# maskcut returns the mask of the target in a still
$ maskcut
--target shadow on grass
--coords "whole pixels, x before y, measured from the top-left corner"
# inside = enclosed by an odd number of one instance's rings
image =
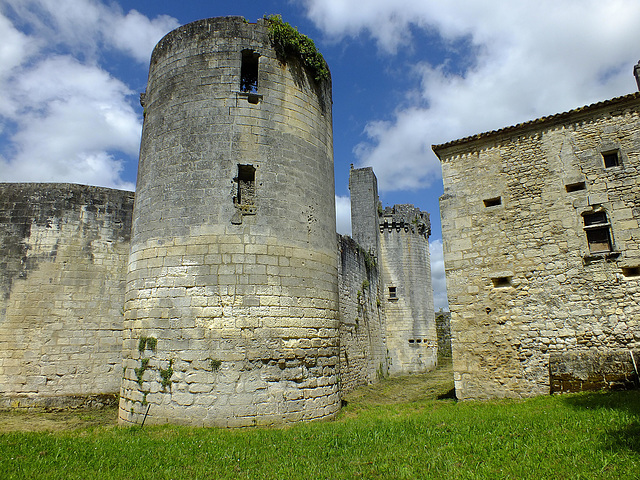
[[[630,450],[637,454],[640,454],[640,390],[628,390],[628,391],[584,393],[566,396],[563,400],[568,405],[577,409],[598,410],[602,409],[611,410],[615,410],[622,412],[630,417],[629,423],[625,426],[621,428],[612,427],[603,434],[603,439],[607,447],[614,449],[619,449]]]

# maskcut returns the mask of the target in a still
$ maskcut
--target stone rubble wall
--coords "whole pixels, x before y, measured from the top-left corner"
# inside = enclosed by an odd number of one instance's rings
[[[451,315],[452,350],[457,398],[525,397],[549,393],[553,389],[550,377],[550,358],[554,358],[553,369],[578,380],[582,374],[571,360],[560,366],[567,354],[614,359],[640,347],[640,207],[640,97],[636,94],[499,132],[473,137],[467,141],[435,147],[442,162],[444,193],[440,200],[447,285]],[[582,214],[603,208],[610,220],[613,250],[610,254],[590,254]],[[618,149],[623,164],[605,169],[602,153]]]
[[[450,319],[451,317],[450,312],[441,310],[435,314],[438,345],[438,355],[441,357],[451,357],[451,340]]]
[[[338,236],[340,254],[339,277],[340,347],[340,367],[341,393],[346,393],[361,385],[373,383],[388,373],[384,313],[381,297],[378,269],[372,257],[350,237]]]
[[[0,184],[0,406],[61,405],[78,402],[74,397],[114,393],[118,391],[122,375],[121,359],[123,310],[126,268],[129,249],[133,193],[103,188],[64,184],[6,184]]]

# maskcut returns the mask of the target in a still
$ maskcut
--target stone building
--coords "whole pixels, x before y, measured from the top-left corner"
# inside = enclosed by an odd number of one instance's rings
[[[437,353],[428,249],[429,217],[410,205],[381,209],[372,169],[351,170],[355,240],[336,235],[330,78],[318,78],[295,56],[276,51],[265,19],[251,25],[238,16],[198,21],[176,29],[160,41],[153,52],[146,92],[141,95],[144,119],[135,205],[133,193],[73,185],[2,184],[0,211],[1,286],[3,290],[0,321],[0,405],[42,404],[120,390],[120,422],[179,423],[226,426],[272,425],[332,417],[340,407],[340,393],[390,373],[424,371],[436,365]]]
[[[527,396],[592,388],[629,386],[636,378],[633,358],[640,360],[640,98],[639,92],[521,124],[432,147],[442,164],[444,195],[440,198],[446,278],[451,316],[451,337],[456,394],[459,399]]]

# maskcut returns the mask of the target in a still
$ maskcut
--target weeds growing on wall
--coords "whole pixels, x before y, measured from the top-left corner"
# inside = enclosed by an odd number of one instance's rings
[[[274,45],[276,52],[281,56],[285,58],[290,56],[294,56],[299,58],[304,66],[308,68],[316,82],[329,79],[329,71],[326,63],[322,55],[316,47],[314,42],[308,36],[299,33],[297,29],[288,23],[283,21],[281,15],[270,15],[265,17],[268,22],[269,34]]]
[[[167,369],[161,369],[159,370],[161,378],[161,382],[163,390],[165,390],[168,385],[170,388],[171,382],[171,378],[173,375],[174,371],[172,367],[173,365],[173,360],[170,360],[169,365]]]

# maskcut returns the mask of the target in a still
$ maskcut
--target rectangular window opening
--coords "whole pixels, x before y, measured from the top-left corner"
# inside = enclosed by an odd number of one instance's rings
[[[625,277],[640,277],[640,266],[634,266],[630,267],[622,267],[622,272]]]
[[[244,165],[238,164],[238,174],[236,178],[237,186],[236,204],[241,205],[255,205],[255,174],[256,170],[253,165]]]
[[[391,286],[387,289],[389,289],[389,299],[396,299],[397,297],[397,289],[395,286]]]
[[[494,206],[501,205],[501,197],[494,197],[496,198],[484,199],[483,202],[485,207],[490,207]]]
[[[610,230],[610,224],[607,218],[606,212],[602,211],[583,214],[584,226],[590,253],[594,254],[599,253],[606,253],[612,251],[612,246]]]
[[[492,283],[494,287],[498,288],[505,287],[511,287],[512,285],[511,281],[511,277],[506,276],[504,277],[495,277],[491,278]]]
[[[615,167],[620,165],[620,159],[619,150],[614,150],[616,151],[604,152],[602,154],[603,159],[605,168]]]
[[[259,57],[260,55],[252,50],[243,50],[242,53],[241,76],[240,83],[240,91],[247,93],[257,93],[258,89],[258,73]]]
[[[414,339],[410,339],[409,338],[408,343],[413,344],[414,343]]]
[[[570,193],[573,192],[584,190],[586,189],[586,185],[585,182],[576,182],[578,183],[574,183],[565,185],[566,192]]]

